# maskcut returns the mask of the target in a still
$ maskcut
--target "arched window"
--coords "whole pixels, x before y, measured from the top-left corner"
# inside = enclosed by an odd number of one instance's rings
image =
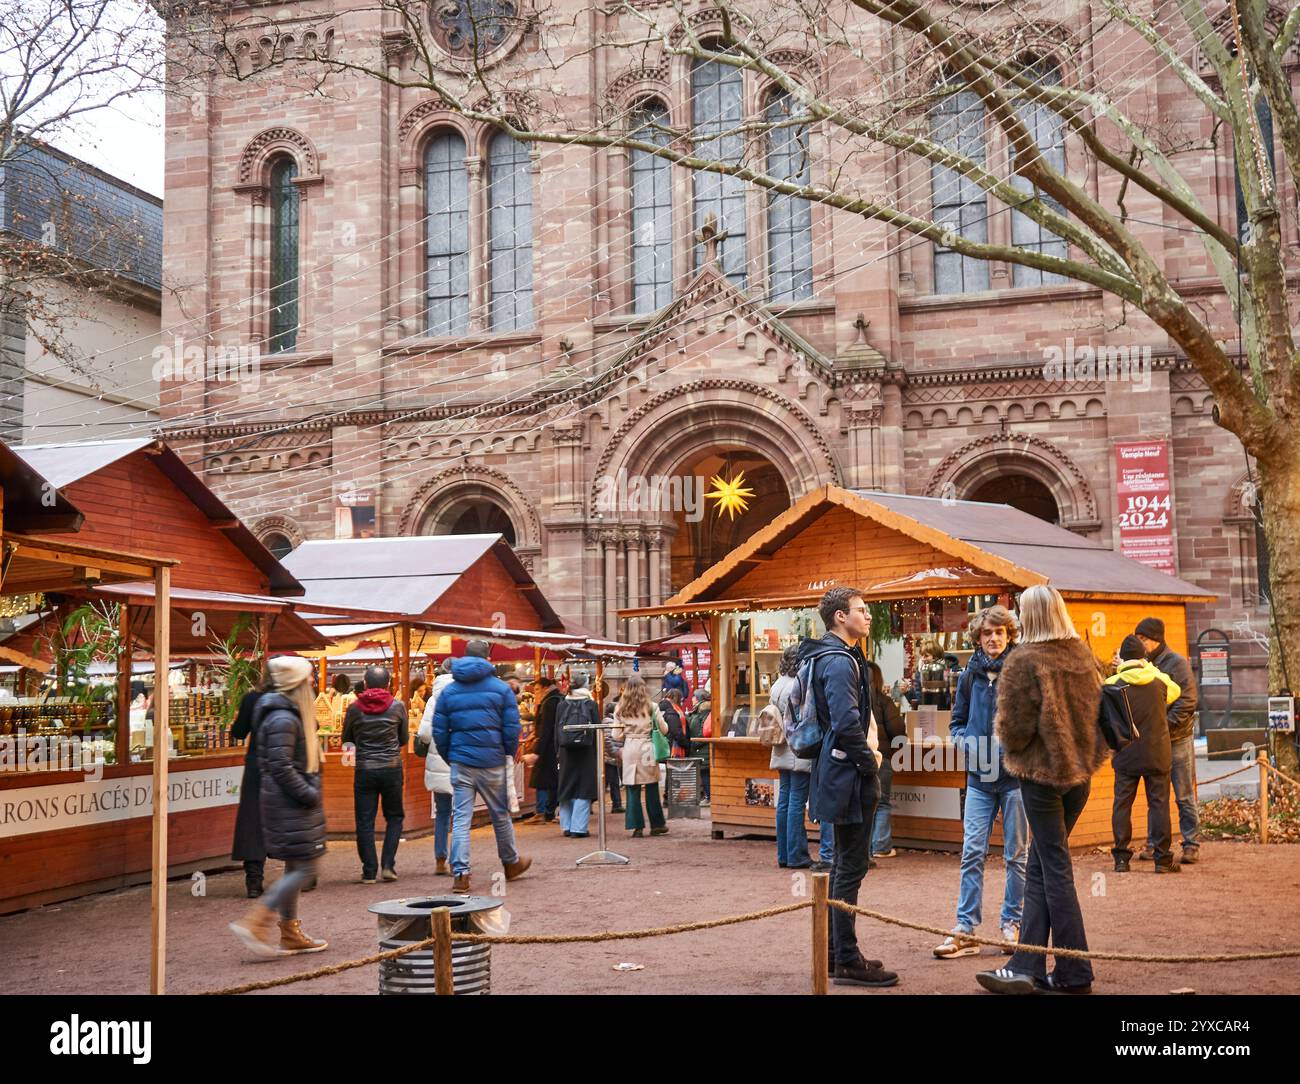
[[[987,199],[983,189],[956,170],[933,162],[931,169],[933,221],[968,240],[987,242]],[[982,166],[985,161],[985,108],[979,96],[959,83],[949,84],[950,92],[930,110],[930,133],[933,140]],[[938,294],[970,293],[989,289],[988,263],[935,243],[934,250],[934,291]]]
[[[634,149],[630,152],[632,231],[632,278],[633,310],[638,313],[653,312],[668,304],[672,297],[672,242],[671,163],[646,151]],[[669,138],[665,130],[669,119],[667,110],[660,102],[647,102],[633,114],[631,126],[634,137],[644,142],[666,145]]]
[[[464,139],[456,132],[440,132],[430,140],[425,154],[426,276],[426,328],[429,335],[459,334],[467,330],[469,322],[469,291],[468,191]]]
[[[268,352],[274,353],[292,350],[296,345],[299,320],[299,191],[293,180],[299,175],[296,162],[291,157],[281,157],[272,164],[270,176],[271,231]]]
[[[490,291],[489,322],[492,330],[511,330],[529,326],[533,319],[532,290],[532,225],[531,180],[527,149],[506,133],[494,135],[489,147],[488,164],[488,278]]]
[[[738,68],[712,61],[697,60],[693,63],[691,75],[691,114],[696,155],[707,160],[734,163],[740,162],[744,147],[743,135],[737,130],[743,121],[742,74]],[[726,234],[718,249],[722,269],[728,279],[742,290],[747,284],[746,237],[746,183],[738,177],[697,169],[693,174],[694,194],[693,227],[697,231],[704,226],[710,214],[715,216],[718,229]],[[696,244],[694,266],[699,267],[705,257],[704,247]]]
[[[281,560],[293,550],[293,544],[285,534],[278,532],[272,532],[265,536],[263,544],[277,560]]]
[[[1018,116],[1035,140],[1045,164],[1063,175],[1065,167],[1064,128],[1061,117],[1044,103],[1026,100],[1017,105]],[[1012,210],[1012,244],[1018,248],[1037,252],[1064,259],[1068,254],[1068,246],[1065,241],[1019,211]],[[1066,276],[1016,264],[1013,268],[1013,286],[1020,287],[1056,284],[1069,281]],[[1052,60],[1045,59],[1031,62],[1025,70],[1039,85],[1048,86],[1060,84],[1060,70]],[[1020,176],[1012,175],[1012,186],[1033,196],[1060,214],[1065,213],[1061,204]]]
[[[768,255],[770,294],[772,300],[794,301],[811,298],[813,294],[811,227],[811,208],[808,201],[799,197],[771,192],[768,204]],[[807,125],[786,125],[793,114],[793,103],[789,93],[780,90],[769,98],[765,118],[768,124],[777,125],[768,130],[767,171],[773,177],[801,185],[809,185],[811,178]]]

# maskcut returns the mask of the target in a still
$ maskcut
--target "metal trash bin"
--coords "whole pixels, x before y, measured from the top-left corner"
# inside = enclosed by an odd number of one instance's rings
[[[448,907],[452,932],[473,932],[471,915],[502,907],[502,900],[493,897],[447,895],[386,900],[372,905],[367,909],[378,916],[379,944],[381,952],[396,949],[431,937],[431,913],[435,908]],[[435,957],[431,946],[380,962],[378,993],[383,994],[436,994]],[[490,990],[490,943],[453,942],[452,948],[453,994],[488,994]]]
[[[671,818],[693,818],[698,820],[701,816],[701,772],[704,761],[700,758],[687,757],[683,758],[670,758],[665,762],[666,772],[666,817]]]

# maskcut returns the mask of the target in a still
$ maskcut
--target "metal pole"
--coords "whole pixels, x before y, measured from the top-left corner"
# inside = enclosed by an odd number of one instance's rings
[[[603,734],[605,730],[613,728],[613,724],[566,724],[565,730],[596,730],[597,777],[598,789],[597,803],[598,811],[597,820],[599,849],[578,859],[577,866],[610,864],[620,865],[629,864],[629,858],[606,849],[606,836],[604,790]]]

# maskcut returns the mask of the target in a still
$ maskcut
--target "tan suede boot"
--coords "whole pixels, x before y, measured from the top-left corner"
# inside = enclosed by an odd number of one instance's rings
[[[450,872],[448,864],[448,860],[444,858],[436,859],[435,875],[446,875]]]
[[[254,906],[243,918],[229,925],[230,930],[238,937],[250,951],[265,956],[280,955],[280,939],[277,935],[276,926],[278,917],[275,911],[259,903]]]
[[[313,939],[302,931],[300,919],[279,921],[280,937],[279,947],[283,953],[297,954],[322,951],[328,947],[328,942],[324,940]]]
[[[522,856],[514,863],[504,865],[504,870],[507,881],[512,881],[522,876],[530,867],[532,863],[532,858]]]
[[[469,873],[455,875],[451,892],[459,894],[469,894],[471,890],[471,882]]]

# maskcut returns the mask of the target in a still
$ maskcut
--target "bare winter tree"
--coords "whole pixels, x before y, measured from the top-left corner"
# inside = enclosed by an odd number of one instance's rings
[[[959,262],[995,262],[1037,282],[1073,281],[1096,289],[1105,320],[1161,328],[1213,391],[1217,423],[1237,436],[1259,472],[1251,507],[1262,515],[1270,549],[1274,685],[1300,680],[1300,653],[1291,658],[1300,637],[1300,373],[1284,236],[1296,236],[1294,194],[1300,183],[1300,118],[1292,91],[1300,7],[1255,0],[1145,2],[1132,0],[1010,2],[1006,0],[766,0],[762,3],[621,0],[600,8],[529,8],[523,0],[433,3],[379,0],[327,14],[335,44],[329,55],[292,59],[277,52],[277,18],[256,13],[203,20],[194,45],[236,79],[277,63],[313,66],[323,92],[360,77],[435,96],[451,109],[529,142],[634,149],[675,164],[881,224],[878,259],[924,241]],[[566,69],[651,72],[697,61],[748,71],[776,92],[780,107],[691,130],[662,117],[631,126],[610,101],[591,110],[565,87],[600,83],[565,77]],[[973,193],[1024,225],[1009,243],[993,243],[981,220],[964,217],[961,197],[941,206],[933,192],[943,186]],[[1240,222],[1226,221],[1204,176],[1225,155],[1236,165]],[[1008,150],[995,161],[963,124],[969,101]],[[769,155],[773,140],[800,148],[801,154]],[[1171,114],[1156,99],[1172,95],[1181,103]],[[1275,172],[1271,132],[1275,129],[1282,155]],[[245,46],[262,35],[261,61]],[[1049,53],[1067,63],[1055,68],[1038,62]]]
[[[6,195],[0,227],[0,319],[20,321],[51,357],[93,380],[93,366],[88,369],[64,333],[72,322],[89,317],[88,295],[112,288],[115,276],[131,269],[124,262],[141,247],[140,223],[117,218],[66,190],[64,159],[47,151],[70,136],[93,140],[95,118],[143,93],[159,91],[163,84],[163,21],[145,0],[0,0],[0,172]]]

